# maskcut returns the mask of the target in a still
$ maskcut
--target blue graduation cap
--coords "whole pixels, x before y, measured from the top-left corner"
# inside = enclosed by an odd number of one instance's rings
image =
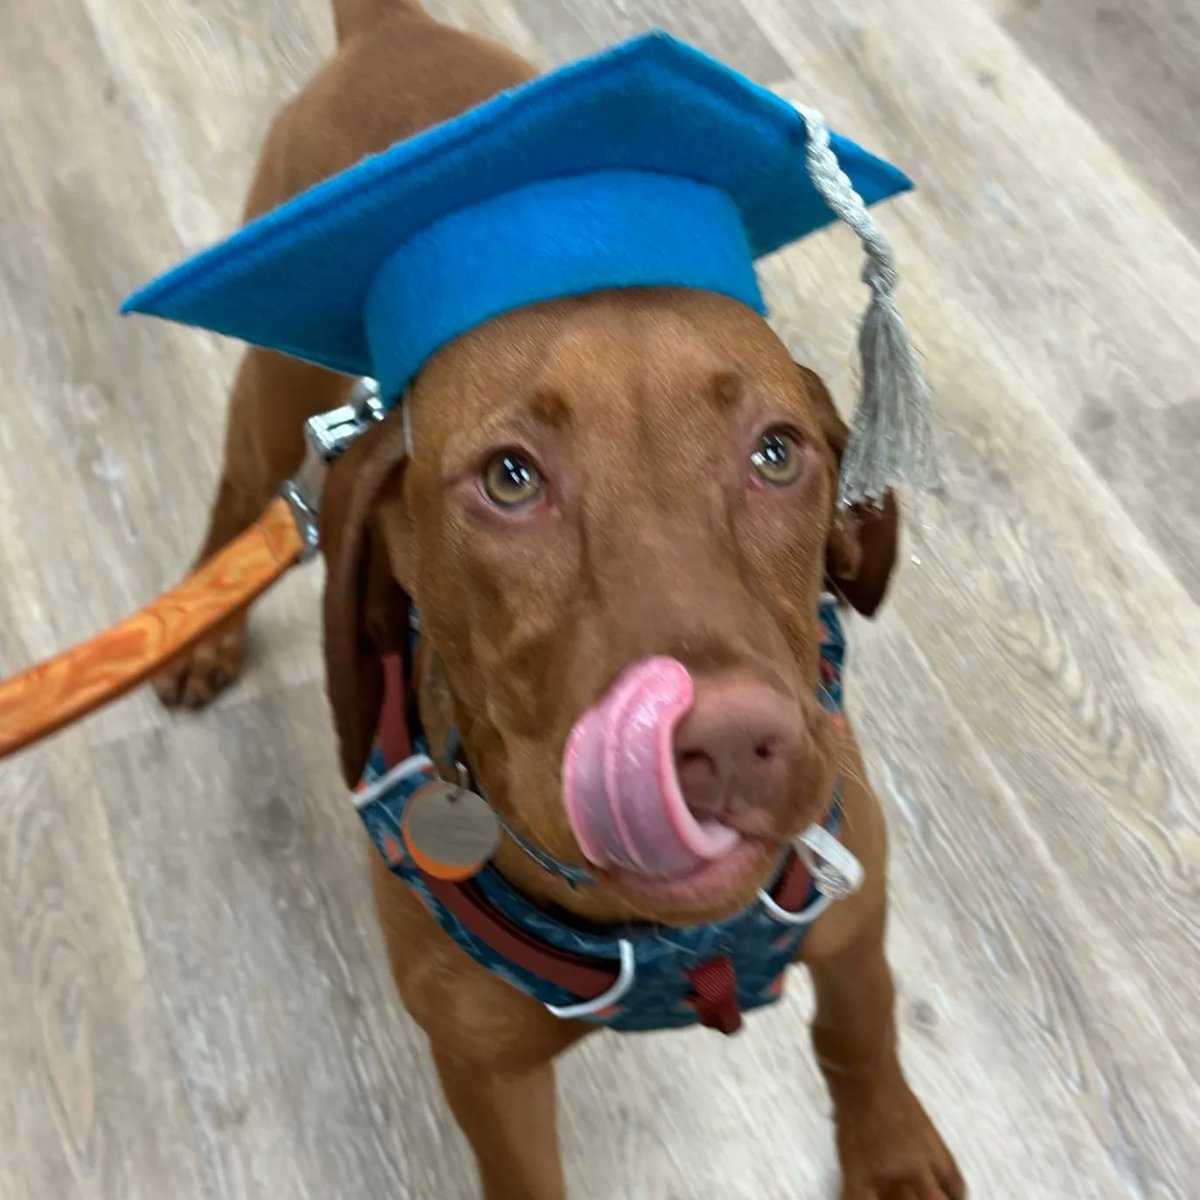
[[[877,499],[928,447],[928,393],[892,303],[896,275],[890,250],[865,208],[912,186],[899,170],[827,130],[819,114],[795,106],[663,32],[651,33],[523,84],[325,180],[141,288],[125,301],[121,311],[144,313],[216,331],[345,373],[375,378],[386,403],[394,405],[425,362],[451,340],[503,312],[537,302],[609,288],[674,285],[721,293],[763,312],[753,261],[841,217],[852,225],[865,245],[872,303],[863,322],[864,392],[845,462],[865,457],[843,480],[844,500]]]

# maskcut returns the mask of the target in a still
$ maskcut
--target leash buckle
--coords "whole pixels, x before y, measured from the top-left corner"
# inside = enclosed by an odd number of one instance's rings
[[[758,899],[772,919],[789,926],[804,926],[812,923],[837,900],[844,899],[858,891],[862,885],[865,873],[861,863],[821,824],[813,824],[795,841],[794,849],[808,871],[818,895],[804,908],[794,912],[784,909],[766,889],[758,891]]]
[[[804,832],[798,841],[797,850],[809,871],[819,892],[834,900],[844,899],[858,891],[864,881],[864,869],[856,857],[822,826],[814,825]]]
[[[315,554],[319,545],[319,507],[328,466],[339,457],[354,440],[386,415],[377,384],[373,379],[362,378],[354,385],[346,405],[309,418],[304,425],[305,455],[297,474],[282,485],[281,494],[288,505],[304,545],[302,559],[307,560]]]

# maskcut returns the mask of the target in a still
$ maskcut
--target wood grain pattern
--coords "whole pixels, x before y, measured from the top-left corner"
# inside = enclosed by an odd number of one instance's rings
[[[48,736],[144,682],[173,659],[247,607],[299,560],[304,546],[287,502],[277,497],[258,521],[177,585],[134,614],[90,638],[0,682],[0,760]]]
[[[1060,0],[1056,3],[1017,2],[996,5],[1001,24],[1024,52],[1050,75],[1104,137],[1110,140],[1144,185],[1158,196],[1177,224],[1193,238],[1200,236],[1200,217],[1194,200],[1200,185],[1200,127],[1194,117],[1200,108],[1200,73],[1197,69],[1196,44],[1200,37],[1200,14],[1189,0],[1156,0],[1137,6],[1110,3],[1105,0]]]
[[[636,29],[663,23],[830,116],[839,129],[903,163],[920,186],[880,214],[905,266],[902,302],[939,393],[950,487],[947,499],[909,507],[904,570],[881,620],[852,625],[849,701],[890,816],[893,844],[892,941],[907,1069],[987,1200],[1194,1200],[1200,1169],[1200,1028],[1193,1016],[1200,975],[1200,507],[1194,466],[1200,346],[1200,161],[1189,115],[1200,36],[1184,0],[899,0],[714,0],[598,6],[581,0],[438,0],[435,11],[548,64]],[[319,674],[317,567],[294,573],[257,608],[249,676],[203,717],[169,717],[141,692],[0,768],[0,1200],[154,1197],[202,1200],[473,1197],[472,1168],[438,1095],[423,1044],[392,997],[365,891],[361,839],[342,797]],[[113,315],[121,294],[232,223],[262,129],[331,43],[326,0],[44,0],[0,7],[0,676],[91,634],[174,581],[202,530],[236,348],[215,338]],[[697,1035],[591,1040],[562,1065],[562,1129],[573,1196],[585,1200],[797,1200],[837,1194],[827,1108],[807,1046],[808,983],[797,974],[781,1007],[756,1017],[736,1041]],[[776,328],[848,401],[854,320],[862,304],[853,239],[830,229],[763,266]]]
[[[54,1196],[99,1200],[205,1194],[181,1078],[172,1065],[157,994],[147,985],[144,949],[135,931],[125,891],[113,868],[116,862],[88,750],[80,740],[66,740],[53,756],[35,753],[6,764],[0,782],[4,832],[0,845],[0,1026],[0,1141],[0,1195],[6,1200],[34,1200]]]
[[[567,4],[548,6],[536,0],[515,0],[513,5],[552,57],[558,63],[592,52],[600,47],[654,28],[665,28],[762,82],[771,83],[786,77],[786,67],[776,48],[744,9],[741,0],[630,0],[610,5]]]

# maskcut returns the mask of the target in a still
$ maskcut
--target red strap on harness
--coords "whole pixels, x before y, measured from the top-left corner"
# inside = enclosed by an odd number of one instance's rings
[[[616,983],[619,974],[615,966],[545,944],[515,925],[503,914],[496,910],[471,881],[456,883],[436,879],[422,872],[422,881],[434,897],[480,941],[518,967],[572,993],[584,1002],[601,996]],[[702,1023],[731,1034],[741,1026],[733,967],[725,956],[707,961],[689,975],[694,993],[693,1002]],[[385,687],[378,736],[386,767],[392,767],[411,755],[403,661],[394,654],[383,659]],[[794,912],[803,904],[812,882],[809,873],[794,851],[790,854],[772,897],[783,907]]]
[[[494,908],[471,882],[458,883],[436,880],[423,874],[423,880],[433,894],[471,933],[507,960],[541,978],[563,988],[584,1000],[594,999],[609,990],[617,981],[618,971],[606,963],[547,945],[512,923],[505,915]]]
[[[812,877],[801,858],[792,849],[787,857],[779,879],[771,895],[775,902],[782,908],[789,912],[798,912],[807,900],[812,884]]]
[[[728,956],[722,955],[706,961],[687,974],[692,988],[691,1002],[702,1024],[728,1035],[734,1033],[742,1026],[742,1016],[738,1003],[735,972]]]

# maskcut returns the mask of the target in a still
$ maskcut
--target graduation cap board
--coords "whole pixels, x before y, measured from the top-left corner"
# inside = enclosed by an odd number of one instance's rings
[[[896,274],[891,252],[866,207],[912,186],[899,170],[828,130],[818,113],[795,106],[664,33],[651,33],[528,82],[370,158],[306,191],[132,294],[121,307],[234,336],[335,370],[377,380],[385,404],[394,405],[425,362],[451,340],[504,311],[546,300],[609,288],[671,285],[714,291],[764,312],[753,261],[841,217],[855,229],[867,252],[863,276],[873,295],[860,331],[864,390],[843,464],[843,500],[878,500],[895,481],[931,482],[934,473],[928,391],[893,303]]]

